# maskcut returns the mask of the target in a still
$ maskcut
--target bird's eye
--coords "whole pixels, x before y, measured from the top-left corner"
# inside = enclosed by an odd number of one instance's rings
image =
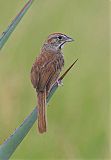
[[[62,36],[58,36],[58,39],[61,40],[62,38]]]

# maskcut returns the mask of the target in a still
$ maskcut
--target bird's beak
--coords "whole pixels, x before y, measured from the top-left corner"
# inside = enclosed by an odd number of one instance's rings
[[[64,40],[60,45],[59,47],[60,49],[63,48],[63,47],[66,42],[70,42],[74,41],[74,39],[67,36],[66,36]]]
[[[74,39],[69,37],[67,37],[66,40],[66,42],[70,42],[74,41]]]

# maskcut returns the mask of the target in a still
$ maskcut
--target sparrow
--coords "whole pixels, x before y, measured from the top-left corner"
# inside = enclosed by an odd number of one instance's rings
[[[46,109],[46,99],[52,87],[58,79],[59,76],[62,69],[64,65],[64,58],[62,50],[63,46],[68,42],[72,42],[73,40],[73,39],[66,35],[61,33],[53,33],[52,35],[51,33],[45,41],[42,47],[39,55],[32,66],[31,71],[31,81],[33,86],[36,90],[37,96],[37,101],[38,127],[39,132],[42,133],[46,132],[47,128]]]

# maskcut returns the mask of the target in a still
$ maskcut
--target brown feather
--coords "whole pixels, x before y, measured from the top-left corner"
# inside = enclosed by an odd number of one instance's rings
[[[40,92],[37,94],[38,102],[38,129],[40,133],[42,133],[46,132],[46,90],[42,91],[44,92]]]
[[[42,52],[36,60],[32,67],[31,72],[31,81],[33,85],[34,89],[35,87],[37,92],[38,106],[38,129],[40,133],[42,133],[46,132],[47,128],[46,119],[46,98],[52,86],[56,81],[61,71],[63,64],[64,66],[64,61],[63,57],[61,53],[56,53],[44,51],[45,52]]]
[[[54,33],[56,34],[51,34],[45,42],[38,57],[36,58],[35,62],[32,67],[31,72],[31,81],[33,85],[34,88],[36,89],[38,102],[38,129],[40,133],[42,133],[46,132],[47,128],[46,123],[46,98],[52,86],[57,80],[64,64],[64,59],[63,55],[61,51],[61,47],[68,39],[72,40],[70,38],[63,34],[59,33]],[[60,39],[57,38],[61,37],[60,38]]]

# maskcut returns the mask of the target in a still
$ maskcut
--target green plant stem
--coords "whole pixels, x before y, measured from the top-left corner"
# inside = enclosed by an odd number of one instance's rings
[[[0,146],[0,158],[1,160],[5,160],[9,159],[17,147],[21,142],[30,130],[32,127],[37,118],[37,107],[35,107],[35,108],[32,112],[23,122],[14,132],[3,144],[3,145]],[[47,104],[53,94],[56,90],[58,88],[58,84],[56,83],[53,87],[50,93],[50,95],[47,99]]]
[[[31,5],[34,0],[29,0],[22,9],[19,13],[11,23],[8,27],[2,34],[0,38],[0,49],[2,49],[2,48],[10,36],[12,32],[13,32],[17,25],[20,21]]]

